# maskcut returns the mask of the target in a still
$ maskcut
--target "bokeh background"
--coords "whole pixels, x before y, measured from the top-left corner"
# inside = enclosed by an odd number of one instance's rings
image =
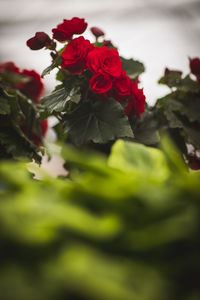
[[[141,61],[145,64],[146,70],[145,74],[141,76],[142,85],[144,88],[148,104],[153,104],[157,98],[162,96],[167,92],[167,88],[156,83],[167,65],[170,68],[183,70],[186,74],[188,71],[188,57],[200,56],[200,0],[114,0],[34,0],[0,0],[0,36],[1,42],[0,61],[11,60],[15,62],[20,68],[35,69],[40,72],[50,64],[50,58],[46,50],[32,51],[26,46],[26,40],[33,36],[36,31],[44,31],[51,34],[51,29],[61,22],[63,18],[71,18],[75,16],[84,17],[88,23],[90,27],[97,26],[106,32],[106,39],[111,39],[114,45],[118,46],[121,55],[127,58],[132,57]],[[46,94],[54,87],[55,83],[54,75],[52,74],[45,77]],[[91,39],[93,38],[88,29],[85,36]]]

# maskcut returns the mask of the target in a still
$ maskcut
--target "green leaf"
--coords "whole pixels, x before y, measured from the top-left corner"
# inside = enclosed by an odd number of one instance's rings
[[[199,131],[196,127],[195,122],[200,120],[200,99],[194,96],[190,98],[187,93],[172,93],[163,98],[158,101],[157,105],[158,109],[162,109],[163,113],[166,118],[168,122],[168,126],[173,129],[177,128],[181,129],[180,135],[183,135],[187,142],[193,144],[197,150],[200,146],[200,135]],[[158,112],[158,114],[162,112]]]
[[[3,96],[0,95],[0,114],[2,115],[6,115],[10,113],[10,109],[9,100]]]
[[[70,76],[70,74],[68,70],[62,68],[62,69],[59,70],[56,75],[56,80],[63,82],[66,77],[69,76]]]
[[[155,247],[166,244],[183,239],[183,238],[188,236],[194,231],[196,219],[195,216],[195,210],[190,208],[182,212],[177,215],[170,217],[166,220],[165,219],[160,222],[156,222],[155,224],[152,224],[147,227],[137,230],[137,229],[125,235],[125,239],[128,238],[128,244],[135,249],[143,249],[148,250]],[[182,230],[184,226],[185,230]]]
[[[60,123],[58,123],[52,128],[55,130],[57,139],[59,142],[63,142],[65,141],[67,137],[67,133],[64,134],[63,132],[63,128],[62,123],[58,122]]]
[[[55,91],[51,94],[50,95],[43,98],[42,98],[41,102],[45,107],[49,114],[53,113],[54,111],[57,112],[61,112],[65,110],[67,102],[70,100],[68,93],[65,88],[61,88]]]
[[[186,135],[187,139],[187,141],[193,145],[196,149],[200,149],[200,131],[193,127],[188,125],[184,125],[184,131]]]
[[[183,124],[181,120],[178,116],[177,113],[172,110],[168,109],[167,108],[164,112],[164,114],[168,122],[170,128],[183,128]]]
[[[186,92],[195,93],[199,93],[200,91],[200,87],[199,83],[191,79],[189,75],[182,79],[181,74],[182,73],[173,71],[163,77],[159,80],[159,83],[168,85],[171,88],[176,88],[181,91]]]
[[[178,128],[181,130],[180,133],[185,139],[187,143],[191,143],[196,149],[199,149],[200,147],[200,133],[198,129],[196,128],[195,128],[194,124],[189,122],[188,120],[184,119],[181,118],[181,115],[174,111],[169,110],[165,109],[164,113],[168,121],[168,126],[173,129]]]
[[[34,158],[37,162],[41,163],[41,157],[37,153],[38,150],[36,145],[34,143],[30,138],[33,133],[37,135],[38,139],[40,136],[40,132],[38,114],[39,112],[33,102],[25,96],[19,91],[12,89],[14,90],[9,90],[9,92],[1,90],[0,103],[0,146],[0,159],[5,158],[9,158],[20,159],[18,158],[32,159]],[[22,128],[24,124],[27,129],[27,137],[23,132]]]
[[[195,93],[199,93],[200,91],[200,84],[197,82],[191,79],[189,75],[187,76],[183,79],[182,80],[180,86],[177,87],[181,90],[181,91]]]
[[[147,175],[152,179],[156,179],[160,181],[164,180],[168,177],[169,173],[165,157],[161,151],[155,148],[151,148],[137,143],[127,142],[121,141],[123,140],[118,140],[112,148],[111,154],[108,161],[109,166],[115,168],[119,169],[126,172],[134,172],[143,173]]]
[[[158,120],[156,119],[156,115],[152,112],[147,110],[149,109],[147,107],[145,111],[141,116],[141,118],[139,121],[137,118],[133,118],[131,122],[131,124],[134,134],[134,139],[133,141],[146,145],[153,145],[157,144],[159,140],[159,136],[157,131],[158,127]]]
[[[74,103],[78,104],[81,98],[81,87],[88,84],[87,80],[86,82],[84,81],[88,79],[86,78],[84,78],[80,79],[80,77],[75,75],[70,75],[66,72],[65,71],[66,76],[63,82],[63,84],[66,90],[69,92],[70,100],[71,101]]]
[[[183,158],[180,153],[177,149],[174,143],[168,136],[169,135],[163,135],[161,139],[161,145],[163,152],[164,152],[168,162],[173,171],[183,174],[185,174],[187,170],[186,171],[186,167]]]
[[[141,62],[133,60],[132,58],[130,59],[126,59],[122,57],[120,57],[122,64],[122,69],[126,71],[128,76],[133,80],[137,78],[139,75],[145,71],[144,65]]]
[[[52,64],[43,70],[41,77],[43,77],[50,73],[52,70],[60,65],[62,59],[59,55],[55,60],[53,60]]]
[[[37,147],[32,143],[24,136],[22,132],[18,131],[18,132],[13,128],[9,127],[11,128],[3,128],[0,132],[0,145],[5,147],[6,151],[6,153],[15,159],[24,158],[22,159],[27,159],[32,160],[30,159],[35,159],[36,162],[40,163],[41,161],[41,157],[38,153],[37,155],[36,149]]]
[[[100,101],[94,102],[92,100],[87,102],[83,102],[79,107],[70,113],[65,116],[64,127],[65,132],[69,132],[69,137],[72,142],[77,145],[88,144],[86,143],[91,142],[103,144],[121,137],[133,137],[133,133],[128,120],[127,116],[124,115],[123,109],[119,103],[112,99],[105,99],[104,101]]]
[[[79,89],[73,88],[70,90],[68,90],[64,87],[61,88],[55,91],[50,95],[45,97],[41,100],[41,102],[45,107],[49,115],[53,113],[54,112],[61,112],[66,110],[67,104],[70,101],[77,103],[80,99],[80,94]]]
[[[189,98],[187,94],[184,99],[178,99],[172,98],[167,100],[167,106],[169,110],[169,107],[172,111],[176,111],[180,113],[182,115],[187,117],[190,122],[192,122],[200,120],[200,98],[190,97]]]
[[[182,73],[178,71],[169,71],[169,73],[161,78],[158,82],[158,83],[167,85],[171,88],[172,87],[176,87],[180,85],[181,83],[182,78],[181,77]]]
[[[54,112],[65,112],[67,107],[67,103],[70,101],[76,103],[76,104],[80,101],[81,97],[80,88],[80,81],[79,77],[75,76],[69,76],[64,79],[63,85],[59,85],[53,92],[53,93],[45,97],[41,100],[41,102],[45,107],[49,115],[53,113]]]
[[[183,128],[183,124],[181,118],[181,114],[185,114],[183,112],[183,105],[179,99],[176,99],[177,95],[177,92],[169,94],[168,95],[162,98],[158,99],[157,104],[156,102],[157,112],[157,117],[163,120],[163,115],[164,115],[168,122],[169,127],[172,128]]]

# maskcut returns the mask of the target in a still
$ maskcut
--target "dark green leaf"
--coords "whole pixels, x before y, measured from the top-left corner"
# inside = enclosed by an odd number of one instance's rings
[[[81,99],[80,88],[80,82],[78,77],[74,76],[70,76],[70,77],[64,79],[64,88],[62,84],[57,87],[60,87],[53,92],[53,93],[48,96],[44,97],[41,101],[41,102],[45,107],[49,115],[54,112],[61,112],[66,111],[67,105],[69,101],[73,102],[77,104],[80,100]]]
[[[164,114],[166,117],[169,123],[169,127],[172,128],[183,128],[183,124],[182,122],[176,113],[177,112],[172,111],[174,110],[166,109],[164,112]]]
[[[178,72],[174,71],[170,71],[167,75],[164,76],[157,82],[161,84],[165,84],[167,85],[171,88],[172,87],[176,87],[180,85],[181,83],[182,78],[181,77],[181,72],[177,71]]]
[[[0,95],[0,114],[5,115],[10,113],[10,107],[8,99],[6,98],[2,95]]]
[[[70,76],[69,70],[68,72],[66,69],[61,69],[57,72],[56,76],[56,80],[63,82],[66,77],[69,76]]]
[[[6,151],[6,153],[11,155],[12,158],[17,159],[21,158],[28,159],[35,159],[36,162],[40,163],[41,161],[41,157],[36,151],[36,146],[28,140],[20,130],[18,130],[18,132],[13,128],[7,128],[9,127],[1,129],[0,132],[0,145],[5,147]],[[1,159],[3,158],[2,156]]]
[[[43,98],[41,101],[42,104],[45,105],[46,108],[50,115],[53,111],[59,112],[64,111],[66,107],[67,102],[71,99],[68,97],[68,93],[65,88],[62,88],[55,91],[50,95]]]
[[[167,120],[168,121],[167,126],[172,129],[176,128],[180,130],[179,135],[184,137],[186,143],[191,143],[196,149],[200,149],[200,133],[196,126],[194,121],[198,121],[200,116],[199,111],[200,107],[200,103],[199,99],[194,98],[188,99],[183,99],[181,100],[170,98],[170,94],[167,100],[166,96],[165,99],[160,99],[162,103],[163,107],[163,113]],[[183,148],[179,139],[178,146],[179,148]],[[173,132],[172,135],[173,137]],[[176,143],[176,138],[175,141]]]
[[[197,82],[191,79],[189,75],[185,77],[181,82],[180,86],[178,86],[178,87],[181,91],[195,93],[200,93],[200,84]]]
[[[150,111],[146,108],[145,112],[141,115],[141,119],[139,120],[136,118],[133,119],[131,123],[132,129],[133,127],[134,137],[134,141],[137,142],[141,143],[145,145],[154,145],[158,143],[159,139],[158,132],[157,133],[158,123],[157,125],[158,122],[154,113]]]
[[[42,73],[41,77],[42,76],[43,77],[50,73],[52,70],[60,65],[61,61],[62,60],[60,56],[58,56],[52,63],[51,65],[46,68],[45,69]]]
[[[196,149],[200,149],[200,131],[193,127],[188,125],[184,125],[184,132],[185,132],[188,143],[191,143]]]
[[[66,115],[64,125],[64,130],[69,133],[69,137],[72,142],[77,145],[87,144],[89,142],[100,143],[106,143],[112,140],[122,137],[133,137],[133,133],[129,123],[128,119],[125,115],[121,106],[119,103],[112,99],[105,99],[107,100],[96,102],[90,101],[82,103],[79,107],[70,113]]]
[[[186,96],[185,98],[181,99],[172,99],[174,98],[168,99],[167,105],[171,108],[171,110],[179,112],[182,115],[187,117],[189,121],[193,122],[196,121],[200,120],[200,98],[190,97]]]
[[[199,93],[200,91],[200,84],[197,82],[191,79],[189,75],[182,79],[180,72],[176,72],[174,71],[172,72],[171,72],[167,75],[166,75],[159,80],[159,83],[168,85],[171,88],[176,88],[181,91],[186,92],[195,93]]]
[[[132,58],[130,59],[126,59],[122,57],[120,57],[122,64],[122,69],[126,71],[128,76],[133,80],[137,78],[139,75],[145,71],[144,65],[141,62],[133,60]]]
[[[64,134],[63,131],[63,127],[61,123],[60,122],[54,126],[53,129],[55,130],[57,139],[59,142],[63,142],[65,141],[67,137],[67,133]]]

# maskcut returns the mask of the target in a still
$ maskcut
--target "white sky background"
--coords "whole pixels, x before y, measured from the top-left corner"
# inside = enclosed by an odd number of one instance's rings
[[[157,98],[165,95],[169,90],[165,87],[157,84],[157,80],[161,77],[166,66],[173,69],[178,69],[183,70],[186,74],[189,70],[188,65],[188,56],[193,57],[200,56],[200,0],[98,0],[0,0],[0,38],[1,42],[0,61],[12,60],[21,68],[34,69],[41,73],[43,69],[50,64],[50,57],[47,51],[43,50],[35,51],[31,51],[26,45],[26,40],[33,36],[36,31],[44,31],[51,35],[51,29],[55,27],[65,18],[70,19],[75,16],[84,17],[88,23],[89,27],[96,26],[101,28],[106,34],[105,39],[111,39],[114,45],[118,46],[120,54],[127,58],[132,58],[142,61],[146,68],[146,72],[141,78],[141,86],[143,87],[148,103],[153,104]],[[54,88],[55,84],[54,74],[46,76],[45,82],[47,93]],[[93,38],[88,29],[86,35],[92,42]]]

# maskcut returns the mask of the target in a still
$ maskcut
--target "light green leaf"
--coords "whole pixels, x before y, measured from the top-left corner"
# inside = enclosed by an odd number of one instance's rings
[[[108,161],[109,166],[115,168],[119,169],[125,172],[136,172],[144,174],[153,180],[156,179],[160,181],[166,180],[169,175],[169,171],[165,157],[161,151],[155,148],[147,147],[143,145],[135,143],[127,142],[121,141],[123,140],[118,140],[112,148],[111,154]]]

